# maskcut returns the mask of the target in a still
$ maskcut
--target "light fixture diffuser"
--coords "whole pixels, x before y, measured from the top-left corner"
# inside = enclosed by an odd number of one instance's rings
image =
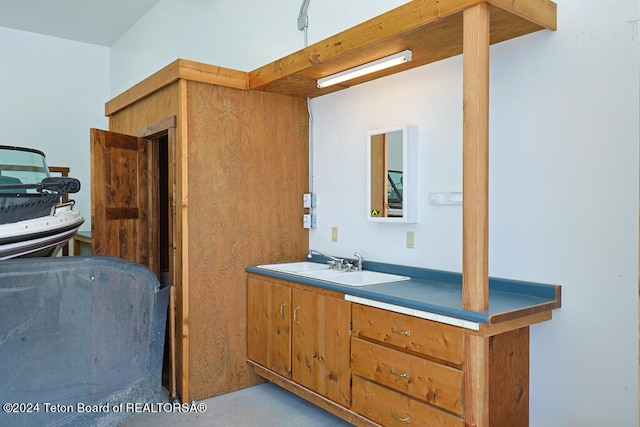
[[[412,61],[412,53],[409,49],[401,52],[352,68],[317,80],[317,88],[323,88],[372,73],[404,63]]]

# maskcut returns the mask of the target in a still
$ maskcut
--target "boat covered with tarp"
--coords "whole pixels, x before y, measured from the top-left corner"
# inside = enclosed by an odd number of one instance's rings
[[[69,194],[77,193],[80,189],[80,182],[77,178],[51,176],[44,152],[35,149],[20,147],[0,145],[0,258],[55,256],[59,251],[77,232],[85,220],[76,208],[74,200],[67,200]]]

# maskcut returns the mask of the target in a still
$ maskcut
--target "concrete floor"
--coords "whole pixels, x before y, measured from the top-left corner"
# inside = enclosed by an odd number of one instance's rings
[[[196,402],[206,405],[206,411],[195,413],[141,413],[123,423],[120,427],[152,427],[173,426],[208,427],[212,426],[219,427],[254,426],[268,427],[272,426],[285,427],[345,427],[351,425],[344,421],[285,390],[271,383],[267,383],[245,389]]]

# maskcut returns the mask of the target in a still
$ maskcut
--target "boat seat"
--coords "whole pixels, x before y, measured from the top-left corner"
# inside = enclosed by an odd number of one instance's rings
[[[4,176],[0,175],[0,186],[4,184],[20,184],[23,182],[19,179],[14,177],[8,176]],[[17,193],[26,193],[26,190],[2,190],[0,187],[0,193],[4,192]]]

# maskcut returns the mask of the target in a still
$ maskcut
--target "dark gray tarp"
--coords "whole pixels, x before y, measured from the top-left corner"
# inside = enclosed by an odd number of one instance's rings
[[[14,404],[0,411],[0,426],[86,425],[112,425],[135,414],[114,408],[122,403],[159,403],[163,398],[161,375],[169,288],[160,289],[159,280],[145,267],[116,258],[96,256],[25,259],[0,261],[0,404]],[[98,409],[110,409],[104,413],[87,412],[87,408]]]

